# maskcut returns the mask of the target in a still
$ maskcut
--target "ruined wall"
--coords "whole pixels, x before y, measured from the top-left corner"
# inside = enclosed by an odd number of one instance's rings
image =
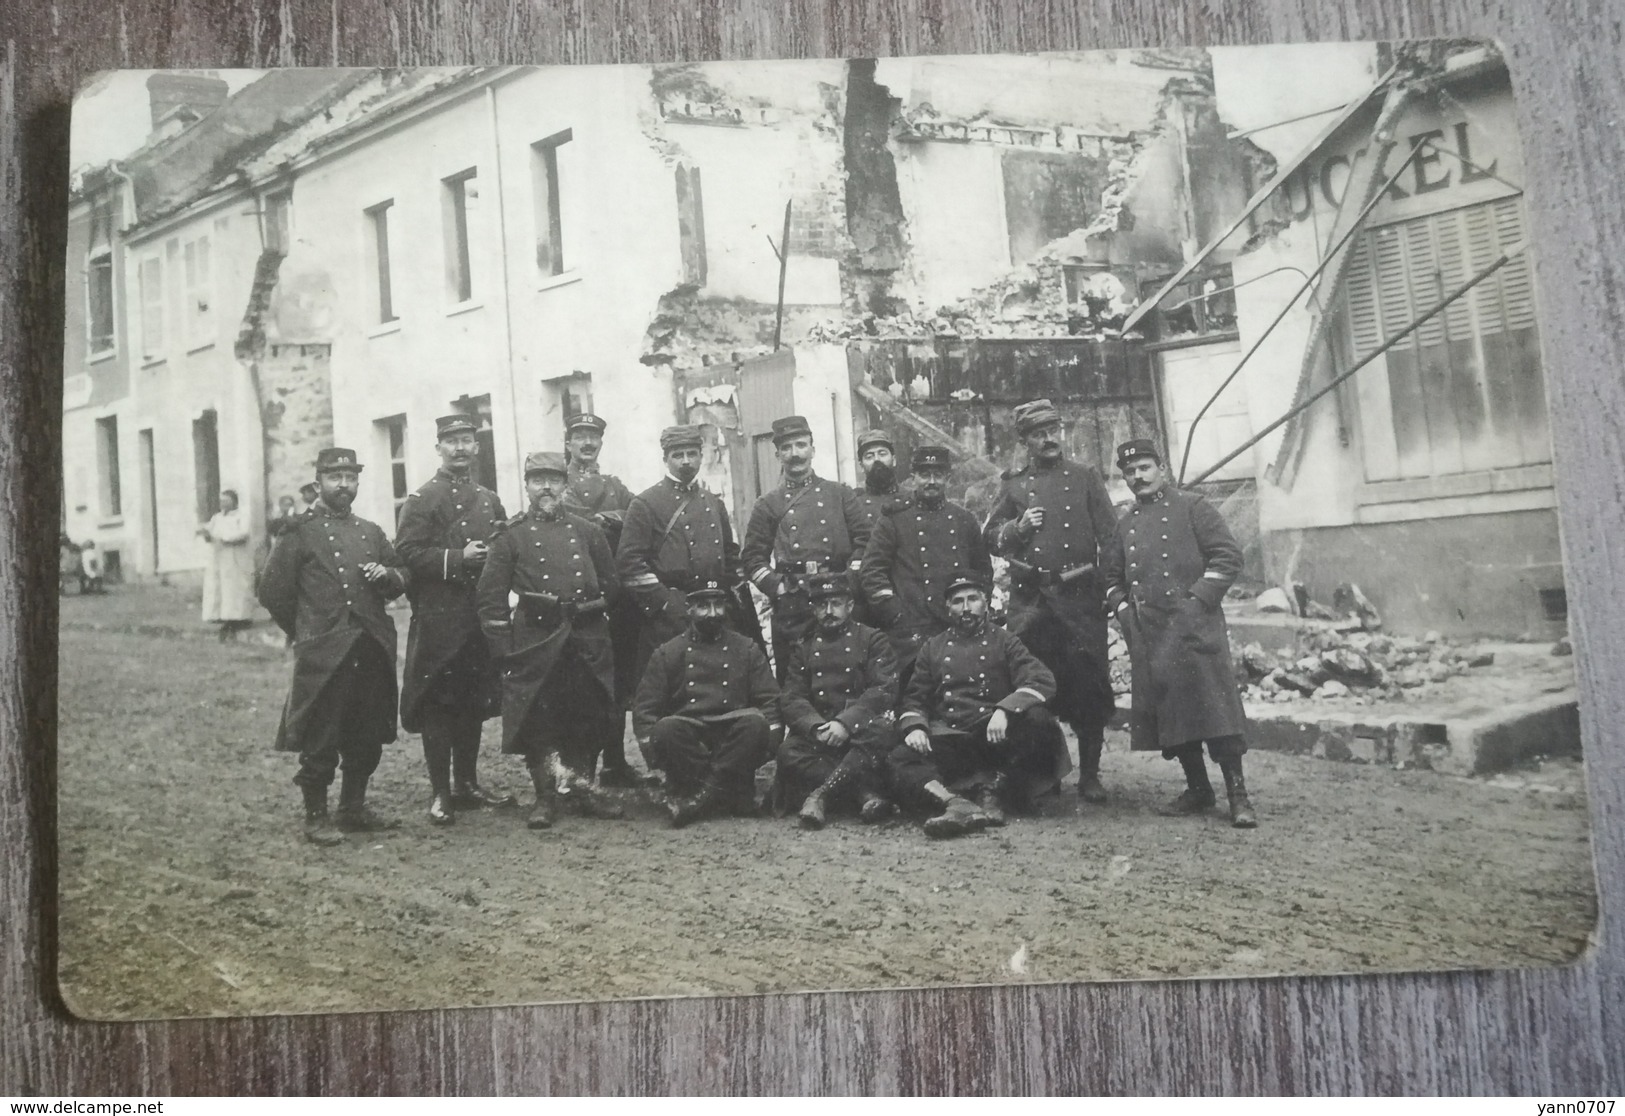
[[[317,450],[335,443],[330,372],[331,348],[325,344],[271,344],[257,360],[255,370],[262,394],[261,416],[264,424],[265,484],[272,508],[283,494],[297,496],[299,487],[313,479]],[[366,463],[387,473],[387,461]]]

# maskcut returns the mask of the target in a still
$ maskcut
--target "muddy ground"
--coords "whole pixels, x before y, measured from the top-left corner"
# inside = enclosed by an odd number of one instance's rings
[[[294,756],[270,751],[288,673],[287,653],[273,639],[220,646],[199,634],[187,593],[159,588],[63,601],[59,804],[61,989],[74,1012],[100,1018],[385,1009],[599,998],[993,982],[1523,966],[1569,962],[1585,949],[1596,912],[1583,775],[1578,761],[1557,760],[1483,780],[1253,752],[1248,765],[1261,828],[1233,831],[1223,817],[1164,819],[1154,809],[1180,789],[1177,767],[1113,738],[1104,768],[1114,803],[1079,813],[1070,787],[1035,817],[955,842],[929,843],[911,823],[802,832],[789,821],[729,819],[671,832],[647,804],[619,823],[566,818],[549,833],[524,830],[522,809],[463,814],[452,829],[431,829],[418,738],[405,735],[385,752],[371,800],[404,821],[402,829],[328,850],[301,843]],[[483,771],[486,784],[522,792],[528,783],[518,759],[496,756],[496,722],[488,723]]]

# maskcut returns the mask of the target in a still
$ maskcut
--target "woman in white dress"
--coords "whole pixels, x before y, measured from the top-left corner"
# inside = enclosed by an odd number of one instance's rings
[[[198,534],[210,543],[211,551],[204,578],[202,609],[202,620],[220,624],[219,637],[223,643],[251,625],[254,605],[253,588],[254,564],[250,544],[251,535],[246,517],[239,508],[237,492],[228,489],[221,492],[221,509],[206,524],[198,528]]]

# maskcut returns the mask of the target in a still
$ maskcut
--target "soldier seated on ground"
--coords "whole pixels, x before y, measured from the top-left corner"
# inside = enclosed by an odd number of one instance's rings
[[[1046,705],[1055,695],[1055,676],[1013,635],[987,621],[988,588],[978,575],[962,571],[949,578],[944,590],[953,627],[922,644],[903,702],[897,728],[903,739],[889,752],[888,763],[894,786],[916,803],[941,810],[924,824],[927,837],[951,837],[1004,823],[1006,811],[1027,810],[1034,794],[1054,786],[1070,766],[1059,725]]]
[[[688,630],[654,649],[634,700],[634,731],[650,766],[663,770],[667,784],[669,816],[674,829],[719,813],[755,814],[755,773],[771,756],[771,733],[777,717],[779,690],[764,652],[754,641],[726,627],[728,588],[720,581],[707,578],[688,592]]]
[[[844,572],[823,573],[808,580],[815,629],[793,651],[780,704],[787,732],[778,750],[777,786],[788,809],[801,800],[799,823],[805,828],[820,829],[826,821],[826,811],[849,803],[858,807],[863,821],[876,822],[890,815],[892,805],[881,795],[884,755],[892,739],[893,710],[897,696],[896,656],[886,635],[852,620],[853,598],[850,581]]]

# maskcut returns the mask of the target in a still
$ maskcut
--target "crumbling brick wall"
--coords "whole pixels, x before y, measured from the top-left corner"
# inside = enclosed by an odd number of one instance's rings
[[[280,495],[297,495],[298,488],[312,479],[317,450],[332,443],[334,433],[331,391],[330,344],[267,345],[257,362],[257,380],[260,385],[268,506],[273,509]]]

